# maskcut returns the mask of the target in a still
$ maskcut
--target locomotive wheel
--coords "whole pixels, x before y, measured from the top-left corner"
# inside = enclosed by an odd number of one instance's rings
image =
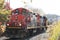
[[[28,30],[28,36],[32,36],[36,34],[37,30],[33,29],[29,29],[31,30]]]

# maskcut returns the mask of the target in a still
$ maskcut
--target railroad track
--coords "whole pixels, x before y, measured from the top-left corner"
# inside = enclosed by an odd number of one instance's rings
[[[34,33],[31,35],[24,38],[16,38],[4,37],[6,38],[3,37],[0,39],[4,40],[30,40],[31,38],[43,33],[45,33],[41,31],[40,33]],[[5,35],[4,34],[4,36],[5,36]],[[5,39],[3,39],[3,38],[4,38]]]

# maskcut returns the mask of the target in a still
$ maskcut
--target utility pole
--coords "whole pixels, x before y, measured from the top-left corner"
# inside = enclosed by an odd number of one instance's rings
[[[10,10],[11,9],[10,4],[10,0],[7,0],[6,4],[5,5],[5,9],[6,9]]]
[[[32,0],[28,1],[29,0],[22,0],[22,1],[24,5],[24,7],[27,7],[29,4],[29,2],[32,3]]]

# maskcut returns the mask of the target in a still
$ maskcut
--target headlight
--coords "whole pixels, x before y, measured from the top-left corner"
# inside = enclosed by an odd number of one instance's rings
[[[9,24],[6,25],[9,26]]]
[[[21,24],[18,25],[21,26]]]

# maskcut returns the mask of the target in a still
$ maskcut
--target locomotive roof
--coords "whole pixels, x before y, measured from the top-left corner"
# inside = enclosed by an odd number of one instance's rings
[[[18,10],[22,11],[23,10],[30,11],[28,9],[22,8],[18,8],[11,11],[13,12],[18,9]]]

